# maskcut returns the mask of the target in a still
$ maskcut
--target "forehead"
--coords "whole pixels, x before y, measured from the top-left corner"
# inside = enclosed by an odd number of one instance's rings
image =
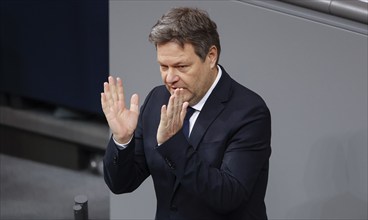
[[[157,59],[159,63],[163,63],[182,62],[188,62],[192,60],[197,59],[198,57],[195,53],[194,48],[191,44],[187,43],[182,47],[180,44],[173,42],[168,42],[168,43],[157,45]]]

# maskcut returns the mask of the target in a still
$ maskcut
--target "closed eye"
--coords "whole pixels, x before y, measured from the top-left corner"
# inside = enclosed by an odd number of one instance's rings
[[[186,69],[190,66],[186,65],[179,65],[175,67],[177,68],[177,69],[182,72],[186,70],[188,70]]]
[[[164,65],[160,65],[160,67],[162,71],[166,71],[168,68],[168,66]]]

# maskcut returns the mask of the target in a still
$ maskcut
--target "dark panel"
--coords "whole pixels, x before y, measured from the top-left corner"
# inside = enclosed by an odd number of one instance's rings
[[[82,111],[101,114],[100,101],[100,93],[102,89],[102,85],[108,75],[108,0],[86,0],[0,0],[0,92],[12,94]]]

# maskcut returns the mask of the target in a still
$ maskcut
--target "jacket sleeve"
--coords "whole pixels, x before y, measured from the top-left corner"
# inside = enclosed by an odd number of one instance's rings
[[[142,120],[142,114],[145,108],[147,101],[151,96],[152,91],[147,97],[144,103],[141,108],[137,127],[134,136],[131,141],[125,149],[119,148],[111,137],[106,150],[103,162],[104,162],[104,178],[106,183],[112,192],[116,194],[131,192],[140,186],[140,185],[150,174],[146,160],[143,143]]]
[[[130,192],[134,191],[149,175],[146,163],[145,164],[144,153],[139,153],[140,148],[136,146],[136,140],[133,138],[130,144],[124,149],[119,149],[111,138],[107,147],[103,161],[104,165],[104,179],[107,185],[113,193],[118,194]]]

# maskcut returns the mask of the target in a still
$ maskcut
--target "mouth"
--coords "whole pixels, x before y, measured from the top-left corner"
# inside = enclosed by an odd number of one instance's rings
[[[175,90],[180,89],[186,90],[186,88],[178,87],[169,87],[169,90],[172,95],[175,91]]]

